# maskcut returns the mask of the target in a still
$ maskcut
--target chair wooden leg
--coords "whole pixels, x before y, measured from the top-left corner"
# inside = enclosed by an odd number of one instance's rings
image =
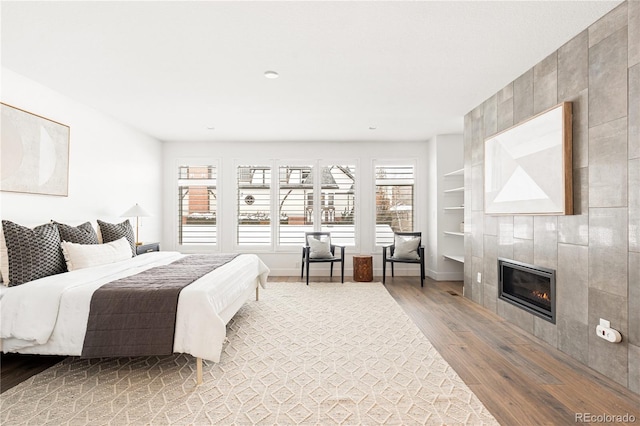
[[[307,260],[306,265],[306,273],[307,271],[306,280],[306,284],[308,287],[309,283],[309,278],[310,272],[309,263]]]
[[[383,259],[383,285],[385,284],[386,274],[386,263],[387,263],[385,259]]]
[[[341,283],[344,283],[344,262],[341,262]]]
[[[301,280],[304,276],[305,264],[305,260],[303,259],[302,258],[301,267]]]
[[[394,274],[394,264],[392,261],[391,266],[392,277],[396,276]]]
[[[330,277],[334,276],[333,275],[333,270],[334,264],[332,261],[330,264]]]

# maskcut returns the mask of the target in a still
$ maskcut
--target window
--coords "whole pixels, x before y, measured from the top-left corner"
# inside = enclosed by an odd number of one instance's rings
[[[309,165],[280,165],[279,169],[278,210],[280,220],[278,239],[278,245],[300,245],[304,243],[304,232],[313,231],[314,222],[313,207],[314,200],[313,167]]]
[[[355,226],[354,219],[355,205],[355,165],[336,165],[317,167],[309,165],[280,165],[279,170],[279,214],[280,218],[278,244],[282,246],[291,245],[299,245],[304,243],[304,233],[316,230],[328,231],[332,233],[332,242],[343,245],[355,245]]]
[[[414,165],[379,165],[375,167],[376,183],[376,245],[385,245],[393,243],[393,232],[413,232],[414,198]]]
[[[271,208],[271,166],[238,166],[237,171],[237,241],[238,245],[271,245],[271,225],[272,221]]]
[[[178,167],[178,245],[217,245],[217,221],[216,214],[217,210],[216,187],[217,176],[215,166],[207,165],[197,166],[183,165]]]
[[[355,246],[355,165],[334,165],[321,168],[321,175],[320,198],[318,208],[320,212],[320,217],[321,231],[331,232],[332,242],[340,245],[351,246]]]

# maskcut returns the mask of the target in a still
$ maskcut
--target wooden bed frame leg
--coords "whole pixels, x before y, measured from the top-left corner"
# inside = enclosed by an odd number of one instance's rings
[[[196,367],[197,381],[197,385],[201,385],[203,382],[203,375],[202,358],[198,357],[196,359]]]

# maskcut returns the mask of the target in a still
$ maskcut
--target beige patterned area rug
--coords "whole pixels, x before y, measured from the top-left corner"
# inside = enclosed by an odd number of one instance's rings
[[[494,418],[412,322],[380,283],[282,283],[270,282],[258,301],[247,302],[228,326],[228,340],[220,363],[204,362],[204,385],[195,386],[195,360],[189,356],[89,360],[70,358],[2,394],[0,406],[0,424],[5,425],[104,425],[209,425],[282,424],[326,425],[385,424],[411,425],[498,424]]]

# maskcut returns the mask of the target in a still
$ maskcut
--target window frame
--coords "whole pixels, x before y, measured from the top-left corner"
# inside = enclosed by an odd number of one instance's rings
[[[418,222],[418,217],[416,213],[418,202],[419,185],[418,172],[418,160],[415,158],[400,158],[396,159],[372,159],[372,191],[373,195],[371,204],[372,208],[371,218],[373,239],[372,242],[373,247],[372,253],[381,253],[384,246],[389,244],[377,244],[377,202],[376,198],[377,184],[377,171],[378,167],[406,167],[411,166],[413,171],[413,183],[412,206],[412,232],[419,232],[415,229],[419,229]],[[423,232],[423,238],[425,237]]]
[[[233,221],[234,225],[233,248],[235,252],[280,253],[297,253],[304,242],[302,241],[298,244],[280,244],[280,237],[281,225],[279,220],[280,214],[280,171],[283,166],[303,167],[310,166],[314,172],[313,201],[313,226],[311,230],[318,231],[322,229],[320,206],[321,198],[321,185],[320,176],[322,167],[326,167],[346,164],[355,167],[354,177],[355,181],[354,187],[355,195],[359,194],[360,188],[361,169],[359,160],[355,159],[330,161],[317,159],[276,159],[267,161],[261,160],[254,161],[246,158],[234,159],[233,170],[233,177],[234,205],[233,209],[234,217]],[[255,164],[263,167],[271,166],[270,207],[270,218],[277,217],[278,220],[270,220],[271,243],[263,245],[239,244],[237,230],[239,219],[239,209],[237,199],[238,189],[238,175],[240,166],[249,166]],[[361,211],[364,207],[360,204],[354,207],[355,212],[354,219],[354,245],[347,246],[356,252],[360,250]]]
[[[178,176],[173,175],[171,184],[174,192],[171,198],[173,200],[171,208],[175,215],[172,221],[172,237],[175,242],[175,246],[177,251],[185,253],[210,252],[220,251],[221,243],[220,223],[224,220],[224,216],[220,207],[220,203],[223,184],[223,177],[219,159],[215,158],[201,157],[182,157],[175,160],[173,170]],[[215,231],[216,241],[214,244],[181,244],[179,237],[179,224],[180,216],[178,215],[181,201],[179,190],[179,171],[181,166],[194,167],[210,166],[216,171],[216,211],[216,218]]]
[[[233,198],[234,206],[233,210],[234,214],[233,223],[233,242],[234,250],[238,252],[269,252],[273,251],[274,243],[274,222],[279,222],[273,220],[274,214],[274,169],[272,160],[245,161],[242,159],[235,159],[233,169],[234,194]],[[269,203],[268,201],[270,221],[269,227],[270,241],[268,244],[240,244],[239,239],[240,214],[238,194],[240,190],[239,185],[239,178],[240,168],[243,166],[253,166],[265,169],[269,168],[270,172]]]

